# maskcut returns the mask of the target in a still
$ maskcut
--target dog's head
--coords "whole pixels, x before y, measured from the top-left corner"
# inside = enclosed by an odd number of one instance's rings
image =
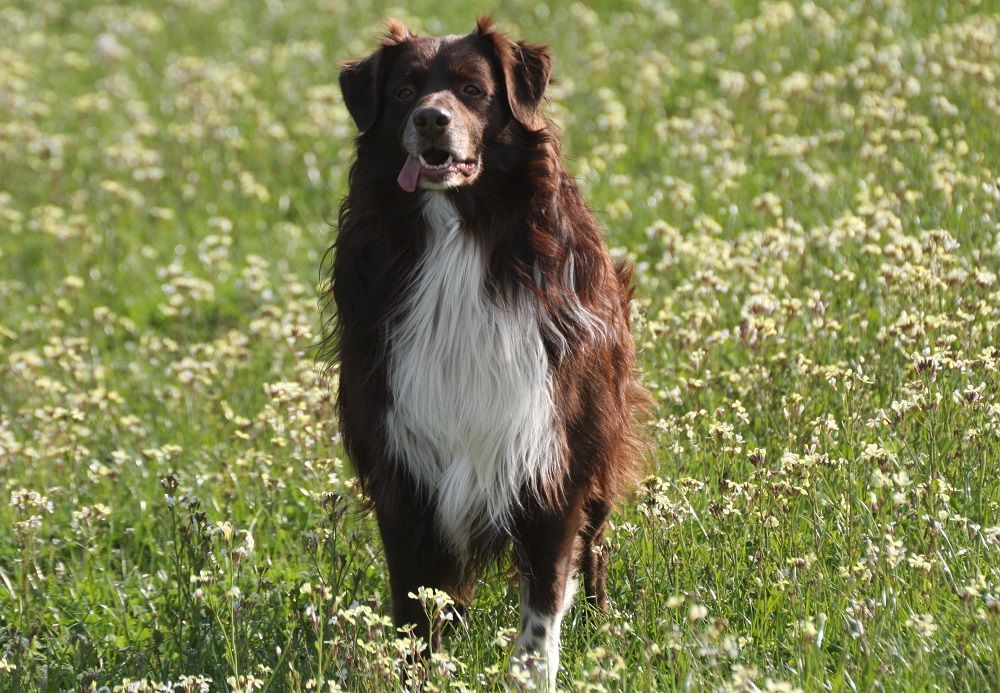
[[[388,147],[387,156],[398,156],[400,186],[409,193],[417,188],[442,189],[470,185],[483,173],[485,150],[514,122],[531,131],[539,127],[538,111],[550,74],[551,62],[546,48],[514,41],[495,31],[490,18],[482,18],[473,32],[465,36],[419,37],[399,22],[390,19],[380,48],[370,56],[344,64],[339,77],[345,104],[364,137],[373,137]]]

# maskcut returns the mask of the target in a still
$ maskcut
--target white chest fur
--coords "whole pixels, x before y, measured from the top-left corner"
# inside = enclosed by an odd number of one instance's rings
[[[503,530],[524,488],[537,492],[557,473],[561,443],[556,432],[550,369],[538,324],[536,299],[527,291],[509,304],[500,304],[485,292],[485,262],[478,243],[463,227],[456,209],[443,193],[428,192],[423,211],[427,226],[427,246],[402,305],[401,317],[387,336],[389,349],[389,382],[393,402],[387,417],[388,452],[401,462],[435,501],[440,534],[462,560],[467,555],[469,535],[488,524]]]

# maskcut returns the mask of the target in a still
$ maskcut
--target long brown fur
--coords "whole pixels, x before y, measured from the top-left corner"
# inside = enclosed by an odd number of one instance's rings
[[[357,155],[349,173],[349,190],[341,206],[329,298],[336,308],[326,344],[326,357],[339,367],[339,418],[344,444],[365,494],[378,519],[390,573],[395,621],[415,624],[419,635],[431,636],[417,604],[406,595],[421,585],[449,590],[461,603],[469,600],[477,573],[511,542],[522,577],[529,582],[532,602],[540,609],[554,608],[570,572],[582,571],[587,599],[601,608],[606,604],[604,528],[609,511],[634,485],[642,469],[642,444],[635,431],[635,418],[649,400],[635,376],[635,346],[629,331],[632,270],[625,262],[615,266],[604,243],[601,230],[562,161],[558,133],[540,106],[552,66],[546,47],[515,41],[498,32],[490,18],[481,18],[471,35],[443,40],[419,38],[399,22],[390,21],[379,49],[371,56],[345,64],[340,78],[345,101],[358,126]],[[481,175],[472,184],[450,190],[448,195],[479,241],[490,265],[486,290],[500,301],[524,289],[537,295],[564,451],[560,474],[541,503],[526,491],[510,534],[494,531],[473,537],[473,556],[460,567],[436,533],[431,499],[419,489],[403,461],[387,455],[384,421],[392,396],[388,380],[385,339],[424,246],[425,226],[417,195],[403,191],[395,180],[406,156],[399,143],[399,118],[409,117],[384,100],[384,86],[402,60],[427,53],[429,61],[446,50],[453,59],[488,60],[499,97],[481,112],[483,135]],[[594,317],[597,328],[580,320],[586,313]]]

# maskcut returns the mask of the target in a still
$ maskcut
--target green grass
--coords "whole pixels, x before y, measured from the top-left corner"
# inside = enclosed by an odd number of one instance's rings
[[[884,1],[789,4],[732,1],[541,3],[512,0],[497,15],[512,34],[551,44],[557,66],[549,109],[563,130],[567,158],[615,246],[639,265],[635,331],[642,348],[643,379],[657,399],[646,432],[656,451],[650,479],[612,519],[608,617],[574,608],[565,625],[560,687],[572,690],[996,690],[1000,676],[1000,283],[1000,4]],[[360,4],[328,1],[121,3],[0,1],[0,561],[0,691],[134,688],[395,690],[406,677],[435,689],[504,687],[518,592],[501,567],[483,577],[474,607],[434,660],[404,668],[407,647],[388,622],[386,576],[372,519],[362,513],[333,421],[331,388],[312,359],[321,331],[317,286],[352,151],[353,128],[336,88],[339,61],[370,51],[383,17],[395,13],[428,34],[469,31],[477,10],[465,3]]]

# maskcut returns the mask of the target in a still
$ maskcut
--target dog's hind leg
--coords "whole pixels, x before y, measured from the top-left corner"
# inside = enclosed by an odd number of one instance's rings
[[[583,589],[588,603],[603,612],[608,610],[608,595],[605,586],[608,563],[608,548],[604,541],[604,531],[611,508],[608,503],[599,498],[590,498],[584,508],[586,524],[580,533],[580,571],[583,575]]]
[[[606,523],[610,510],[609,504],[601,498],[591,498],[585,505],[586,524],[580,533],[581,541],[580,571],[583,575],[586,602],[603,612],[607,611],[606,578],[606,570],[608,559],[608,548],[604,540],[604,534]]]

